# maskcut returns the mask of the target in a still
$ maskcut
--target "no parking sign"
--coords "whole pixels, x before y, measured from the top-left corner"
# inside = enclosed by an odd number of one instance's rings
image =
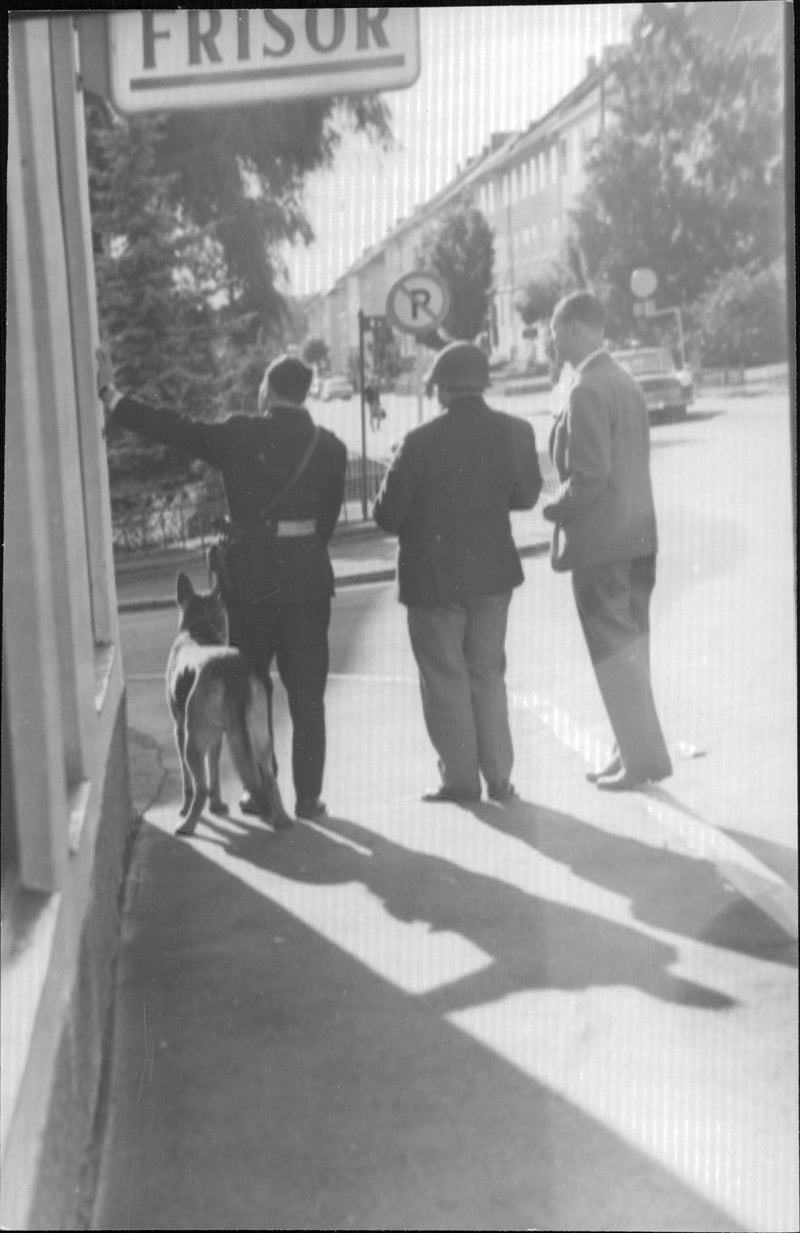
[[[411,334],[425,334],[443,321],[449,309],[449,294],[446,287],[436,274],[428,271],[416,271],[404,275],[393,284],[387,296],[386,311],[388,318],[397,329]]]

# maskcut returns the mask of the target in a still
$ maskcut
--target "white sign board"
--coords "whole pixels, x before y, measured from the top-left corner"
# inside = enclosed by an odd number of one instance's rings
[[[331,8],[227,9],[113,11],[108,16],[111,101],[120,112],[231,106],[280,99],[398,89],[413,84],[420,72],[418,8]]]
[[[387,296],[386,311],[391,323],[402,331],[410,333],[424,333],[436,327],[446,317],[449,306],[449,295],[446,287],[435,274],[427,271],[407,273],[394,283]]]
[[[630,280],[630,285],[633,295],[641,299],[646,299],[652,296],[657,288],[658,284],[658,279],[656,274],[652,269],[645,267],[633,269]]]

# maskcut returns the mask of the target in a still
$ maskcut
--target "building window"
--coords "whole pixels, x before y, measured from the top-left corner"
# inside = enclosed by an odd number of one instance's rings
[[[523,198],[527,198],[530,194],[529,181],[529,173],[528,162],[522,164],[521,169],[521,194]]]
[[[538,190],[539,187],[537,177],[537,164],[535,156],[530,159],[530,181],[531,195],[535,194]]]
[[[568,147],[568,139],[565,137],[560,140],[558,145],[559,155],[559,168],[561,176],[567,176],[569,168]]]

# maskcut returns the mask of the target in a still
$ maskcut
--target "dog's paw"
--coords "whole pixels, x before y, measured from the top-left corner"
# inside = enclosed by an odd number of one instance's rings
[[[224,816],[229,814],[229,806],[221,799],[210,802],[209,807],[210,812],[215,815],[220,815]]]

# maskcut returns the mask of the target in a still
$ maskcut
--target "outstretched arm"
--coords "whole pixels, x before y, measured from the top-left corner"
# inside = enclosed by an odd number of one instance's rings
[[[106,426],[119,426],[170,446],[192,457],[202,458],[213,465],[221,465],[227,440],[225,425],[218,423],[204,423],[172,410],[154,407],[119,391],[115,388],[113,367],[107,347],[101,346],[96,349],[98,394],[105,408]]]

